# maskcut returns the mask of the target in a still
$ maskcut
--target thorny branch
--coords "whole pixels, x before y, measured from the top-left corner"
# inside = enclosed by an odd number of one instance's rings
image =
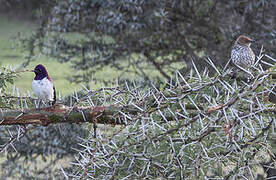
[[[270,78],[271,72],[259,70],[258,75],[247,84],[234,81],[228,78],[228,73],[220,72],[218,76],[213,78],[207,78],[199,74],[195,77],[185,79],[180,74],[176,79],[177,84],[170,84],[169,88],[161,91],[156,88],[143,94],[131,95],[128,104],[135,104],[131,107],[138,109],[134,116],[130,113],[122,113],[128,123],[120,133],[121,135],[116,134],[110,138],[99,137],[96,139],[91,138],[91,144],[81,152],[81,157],[89,156],[85,163],[78,162],[81,168],[80,173],[75,174],[71,177],[127,177],[120,173],[120,166],[142,174],[145,177],[155,177],[156,175],[164,177],[177,177],[171,174],[177,173],[179,178],[191,177],[192,172],[195,170],[197,175],[206,177],[206,167],[208,170],[208,164],[212,166],[216,166],[220,163],[233,163],[234,159],[241,158],[239,152],[244,151],[248,151],[249,146],[254,149],[256,144],[252,143],[258,141],[267,141],[264,134],[270,132],[272,124],[275,120],[275,108],[268,102],[262,101],[266,98],[261,96],[275,87],[270,82]],[[225,124],[230,124],[231,128],[226,131],[223,128]],[[170,172],[171,166],[178,167],[180,171],[174,170]],[[167,158],[171,159],[170,163],[161,160]],[[245,172],[238,170],[244,166],[239,165],[237,173]],[[193,158],[198,152],[201,158]],[[117,171],[112,170],[115,164]],[[222,173],[220,178],[227,174]],[[146,170],[150,163],[150,169]],[[185,174],[183,167],[186,166]],[[140,166],[135,165],[136,161]],[[233,171],[234,169],[238,166],[233,166]],[[214,171],[209,169],[207,172]],[[154,148],[161,149],[159,151]],[[81,173],[83,169],[85,173]],[[112,159],[116,161],[109,161]],[[112,171],[113,173],[106,173]]]
[[[66,177],[82,178],[131,177],[124,169],[128,169],[132,173],[140,174],[139,177],[152,177],[161,176],[167,178],[179,177],[183,179],[189,177],[210,177],[206,172],[213,172],[210,166],[218,166],[225,163],[235,164],[237,159],[242,158],[242,152],[249,152],[256,147],[258,141],[268,142],[265,134],[274,133],[275,119],[275,106],[265,100],[266,93],[273,93],[275,86],[271,77],[276,72],[272,71],[264,71],[255,67],[258,71],[256,76],[248,83],[240,82],[229,78],[230,71],[219,71],[209,58],[210,65],[216,69],[218,75],[214,77],[209,77],[208,73],[202,74],[194,67],[196,73],[184,78],[178,71],[174,80],[163,89],[153,86],[146,90],[135,84],[125,84],[126,87],[104,88],[94,91],[87,91],[86,95],[80,97],[76,94],[73,98],[77,101],[69,106],[59,104],[53,107],[38,109],[24,109],[20,111],[3,111],[1,118],[2,122],[0,125],[23,124],[37,124],[44,125],[60,123],[80,123],[109,124],[115,129],[115,133],[107,135],[99,130],[96,137],[92,136],[82,141],[79,153],[80,157],[83,161],[76,159],[79,169],[75,174],[65,173]],[[230,172],[244,173],[241,169],[249,164],[241,164],[233,167]],[[228,173],[214,172],[222,177]],[[119,125],[121,130],[116,130],[115,125]]]
[[[12,146],[15,151],[16,151],[16,149],[13,145],[14,142],[20,140],[29,130],[35,128],[33,127],[20,126],[20,129],[19,127],[17,135],[12,135],[10,132],[11,136],[10,139],[4,144],[0,146],[0,152],[2,152],[7,150],[8,146]]]

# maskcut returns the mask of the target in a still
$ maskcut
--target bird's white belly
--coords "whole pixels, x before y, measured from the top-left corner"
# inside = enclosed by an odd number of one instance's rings
[[[53,83],[47,79],[47,77],[43,78],[45,79],[39,80],[33,80],[32,84],[32,88],[34,92],[35,95],[40,99],[44,100],[48,100],[53,101],[54,95]]]

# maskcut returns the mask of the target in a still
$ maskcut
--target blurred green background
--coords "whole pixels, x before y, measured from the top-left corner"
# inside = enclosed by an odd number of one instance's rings
[[[8,67],[14,69],[19,68],[21,64],[25,61],[25,56],[28,54],[25,52],[16,45],[17,39],[19,35],[26,36],[30,35],[35,29],[38,26],[34,23],[25,19],[21,20],[6,15],[0,14],[0,20],[1,24],[0,33],[0,62],[1,66]],[[71,93],[76,90],[81,89],[81,85],[79,84],[71,83],[67,78],[74,72],[69,63],[60,63],[54,60],[43,55],[36,58],[36,60],[31,62],[26,69],[32,69],[38,64],[43,64],[46,66],[49,73],[55,84],[57,92],[63,96]],[[15,86],[22,95],[31,92],[31,86],[34,75],[33,73],[25,72],[26,73],[21,73],[20,77],[17,78],[14,84],[14,86],[10,86],[9,89],[13,90]]]

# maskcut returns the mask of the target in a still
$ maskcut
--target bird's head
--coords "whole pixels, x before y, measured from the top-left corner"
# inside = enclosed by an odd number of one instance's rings
[[[250,46],[253,41],[254,43],[254,40],[246,36],[242,35],[241,36],[240,35],[236,41],[237,44],[245,46]]]
[[[36,76],[35,77],[34,79],[36,80],[40,80],[45,78],[46,76],[49,80],[50,78],[46,69],[42,64],[38,64],[34,69],[34,70],[31,71],[34,72]]]

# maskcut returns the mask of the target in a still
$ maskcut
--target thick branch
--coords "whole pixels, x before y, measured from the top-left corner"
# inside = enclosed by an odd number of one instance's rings
[[[121,118],[114,118],[114,114],[118,113],[123,107],[112,106],[104,107],[105,106],[95,107],[81,107],[71,108],[60,104],[52,107],[43,108],[39,109],[26,109],[23,111],[8,111],[0,113],[1,125],[11,125],[36,124],[45,125],[57,123],[82,123],[87,122],[92,123],[97,122],[95,123],[110,124],[124,124],[124,122],[119,120]],[[127,111],[134,113],[132,109],[127,109]]]

